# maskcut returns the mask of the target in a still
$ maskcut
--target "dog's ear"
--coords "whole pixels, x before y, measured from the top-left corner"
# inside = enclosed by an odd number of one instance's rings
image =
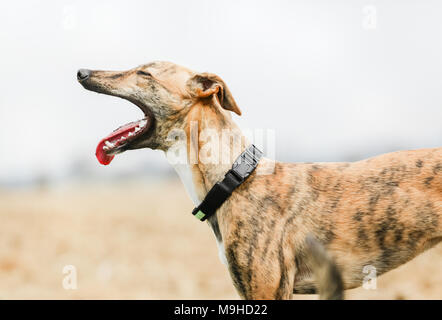
[[[206,73],[195,74],[191,79],[189,79],[187,84],[193,94],[201,98],[206,98],[216,94],[219,103],[224,109],[235,112],[236,114],[241,115],[241,112],[234,99],[229,89],[223,80],[218,76],[214,74]]]

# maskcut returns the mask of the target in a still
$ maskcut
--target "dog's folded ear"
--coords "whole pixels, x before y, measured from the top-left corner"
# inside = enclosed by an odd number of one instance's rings
[[[218,76],[214,74],[206,73],[200,73],[195,75],[190,79],[189,79],[187,84],[193,95],[202,98],[207,98],[215,94],[221,107],[227,110],[232,111],[241,116],[241,112],[234,99],[229,89],[223,80]]]

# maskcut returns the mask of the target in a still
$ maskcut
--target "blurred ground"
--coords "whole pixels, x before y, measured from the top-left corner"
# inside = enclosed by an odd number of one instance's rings
[[[218,258],[217,249],[211,230],[191,216],[192,205],[179,180],[148,185],[135,182],[115,183],[107,185],[81,185],[52,189],[13,191],[0,190],[0,299],[233,299],[237,299],[227,271]],[[406,265],[378,278],[376,290],[355,289],[346,292],[346,299],[442,299],[442,246],[439,245]],[[65,265],[76,266],[79,287],[75,290],[65,290],[62,285],[64,275],[62,271]],[[294,296],[298,298],[318,299],[314,296]]]

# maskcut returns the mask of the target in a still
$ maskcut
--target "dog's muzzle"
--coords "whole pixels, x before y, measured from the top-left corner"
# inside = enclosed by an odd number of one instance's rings
[[[80,83],[81,82],[89,78],[91,74],[91,70],[85,69],[79,69],[77,73],[77,79]]]

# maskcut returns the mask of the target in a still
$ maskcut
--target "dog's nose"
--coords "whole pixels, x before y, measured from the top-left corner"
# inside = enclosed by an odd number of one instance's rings
[[[91,73],[91,70],[85,69],[79,69],[77,73],[77,78],[79,82],[80,80],[80,82],[85,80],[88,79]]]

